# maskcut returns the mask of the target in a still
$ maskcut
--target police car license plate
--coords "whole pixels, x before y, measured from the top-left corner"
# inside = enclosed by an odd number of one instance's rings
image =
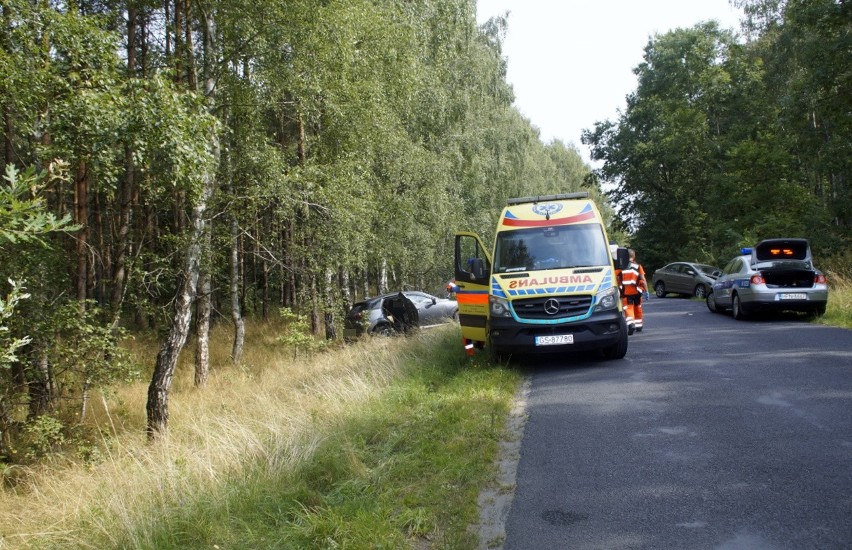
[[[564,335],[557,335],[535,336],[535,345],[538,346],[554,345],[567,344],[574,344],[573,334],[566,334]]]
[[[804,293],[781,293],[781,300],[806,300],[808,296]]]

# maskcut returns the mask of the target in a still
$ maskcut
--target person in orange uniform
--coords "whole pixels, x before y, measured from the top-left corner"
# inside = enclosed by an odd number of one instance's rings
[[[628,334],[632,334],[635,331],[643,331],[642,295],[647,291],[647,283],[643,266],[636,261],[636,257],[635,250],[629,249],[630,265],[621,272],[621,283],[623,290],[623,302],[628,328]]]

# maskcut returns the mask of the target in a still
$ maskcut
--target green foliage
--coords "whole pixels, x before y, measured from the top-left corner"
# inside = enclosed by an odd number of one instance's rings
[[[9,292],[0,294],[0,431],[3,437],[0,441],[0,455],[8,457],[14,454],[14,447],[8,449],[12,438],[10,433],[17,407],[27,402],[28,398],[18,378],[21,374],[13,375],[11,367],[22,364],[22,351],[30,347],[34,340],[32,327],[35,317],[25,318],[20,314],[32,296],[32,292],[25,292],[24,282],[38,270],[21,270],[15,269],[28,261],[38,262],[42,252],[48,248],[47,236],[52,233],[78,229],[70,225],[68,216],[60,218],[49,212],[42,196],[45,181],[62,180],[64,165],[60,162],[54,162],[48,173],[38,174],[32,169],[20,173],[13,165],[6,165],[5,183],[0,184],[0,267],[0,280],[8,281],[11,288]],[[56,443],[47,429],[46,419],[33,427],[44,437],[36,437],[36,451],[40,456],[47,447]],[[39,265],[37,269],[44,270],[46,265]]]
[[[103,314],[94,303],[68,302],[57,307],[54,313],[45,322],[44,331],[53,330],[58,336],[45,351],[58,382],[66,388],[98,387],[115,382],[130,382],[138,379],[139,375],[138,367],[119,343],[126,337],[126,330],[120,327],[114,328],[103,323]]]
[[[314,337],[310,329],[310,325],[307,316],[293,312],[290,308],[280,308],[279,313],[282,319],[286,324],[286,328],[281,336],[277,337],[279,342],[292,347],[295,360],[299,349],[312,353],[323,349],[327,346],[327,342]]]
[[[27,449],[26,454],[26,458],[32,460],[45,457],[53,453],[65,442],[64,427],[63,423],[58,419],[50,415],[45,414],[38,417],[28,423],[25,429],[27,439],[26,444]]]
[[[818,118],[847,108],[849,93],[840,98],[835,92],[843,87],[842,67],[849,67],[849,58],[835,46],[843,8],[831,2],[789,2],[773,7],[756,0],[748,11],[755,17],[784,13],[783,24],[766,26],[758,42],[744,43],[711,22],[653,37],[645,49],[644,61],[635,69],[640,83],[617,122],[605,121],[584,132],[584,142],[591,146],[593,158],[603,163],[596,176],[609,184],[608,196],[614,201],[632,236],[631,242],[651,269],[677,259],[724,264],[740,246],[751,246],[763,237],[798,236],[809,238],[817,251],[842,248],[849,239],[849,222],[837,207],[847,213],[849,166],[844,159],[848,156],[836,149],[841,138],[847,148],[852,136],[848,124]],[[807,84],[810,63],[799,60],[806,51],[815,56],[818,49],[819,62],[833,65],[822,92]],[[826,40],[818,46],[809,41],[805,28],[820,19],[828,27],[820,30]],[[788,47],[798,39],[814,47]],[[821,126],[818,140],[812,128]]]
[[[7,320],[13,316],[16,305],[22,300],[29,298],[29,295],[24,293],[24,288],[14,281],[10,279],[11,291],[7,294],[5,298],[0,297],[0,369],[7,368],[18,360],[14,352],[29,343],[32,340],[27,336],[15,338],[10,336],[10,330],[7,324]]]
[[[13,164],[8,164],[3,178],[5,182],[0,185],[0,254],[8,244],[38,244],[47,247],[47,243],[43,238],[46,234],[57,231],[73,231],[79,228],[70,224],[70,217],[66,215],[60,219],[47,209],[43,194],[46,183],[59,179],[67,179],[67,165],[59,160],[50,166],[50,171],[39,174],[32,167],[21,173]]]

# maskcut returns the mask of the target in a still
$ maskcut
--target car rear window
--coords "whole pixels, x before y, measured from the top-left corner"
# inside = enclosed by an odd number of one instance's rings
[[[792,260],[806,260],[808,253],[808,245],[807,241],[769,241],[771,242],[761,243],[755,249],[756,257],[758,261],[768,261],[785,259]]]

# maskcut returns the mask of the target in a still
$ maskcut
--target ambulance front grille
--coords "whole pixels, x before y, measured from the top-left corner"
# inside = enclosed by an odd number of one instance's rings
[[[565,296],[555,297],[543,296],[512,300],[512,306],[517,316],[522,319],[535,320],[548,320],[573,317],[587,314],[592,304],[593,297],[589,295],[580,295],[578,296]]]

